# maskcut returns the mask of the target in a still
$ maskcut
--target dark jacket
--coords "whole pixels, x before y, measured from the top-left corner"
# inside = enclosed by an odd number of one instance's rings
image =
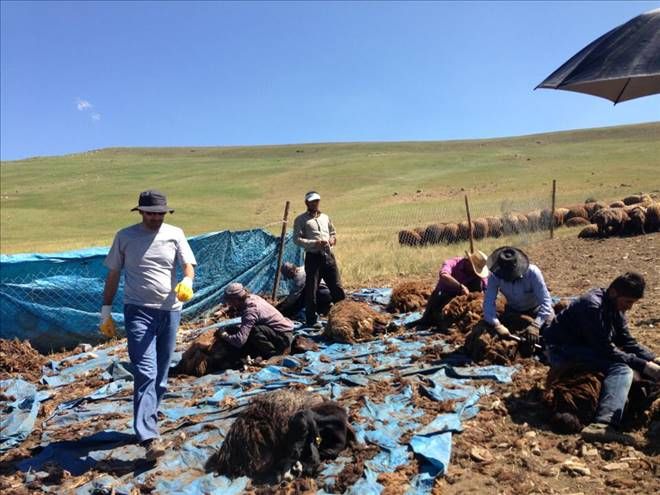
[[[625,315],[616,309],[606,294],[606,289],[600,288],[589,291],[573,302],[569,307],[562,311],[544,332],[544,340],[551,349],[555,346],[560,348],[581,347],[587,347],[605,360],[616,362],[625,363],[633,369],[641,372],[647,362],[655,358],[654,354],[637,342],[630,333]]]

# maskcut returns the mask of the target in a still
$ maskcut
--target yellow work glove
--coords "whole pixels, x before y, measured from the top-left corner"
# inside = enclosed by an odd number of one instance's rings
[[[101,311],[100,322],[100,326],[99,328],[101,333],[108,338],[113,338],[117,337],[117,333],[115,324],[112,318],[111,312],[112,306],[110,305],[103,305]]]
[[[190,277],[184,277],[180,283],[178,283],[174,290],[176,294],[178,300],[182,302],[186,302],[192,299],[193,295],[192,283],[194,283]]]

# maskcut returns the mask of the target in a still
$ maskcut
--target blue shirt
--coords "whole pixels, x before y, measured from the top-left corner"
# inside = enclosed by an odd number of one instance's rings
[[[626,316],[617,310],[606,294],[606,289],[600,288],[588,292],[573,302],[570,306],[560,313],[544,333],[545,342],[550,346],[556,346],[560,348],[573,347],[587,347],[605,360],[628,364],[633,370],[642,371],[647,361],[651,361],[656,358],[653,353],[638,343],[629,332]]]
[[[530,264],[525,274],[520,278],[512,282],[506,281],[498,277],[494,273],[490,273],[483,305],[484,317],[489,324],[496,325],[500,323],[496,313],[496,300],[499,290],[506,298],[508,307],[517,312],[525,312],[539,307],[534,323],[540,328],[545,323],[554,317],[551,298],[540,269],[535,264]]]

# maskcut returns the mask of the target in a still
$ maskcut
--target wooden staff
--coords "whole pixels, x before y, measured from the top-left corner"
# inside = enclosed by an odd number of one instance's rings
[[[474,253],[473,231],[471,218],[469,206],[468,199],[467,195],[465,195],[465,202],[469,232],[470,252]]]
[[[282,224],[281,234],[279,243],[277,263],[275,275],[275,279],[273,288],[272,297],[274,303],[276,302],[277,294],[279,286],[280,280],[280,273],[282,264],[283,252],[284,248],[287,225],[289,208],[290,206],[290,201],[286,201]]]
[[[556,195],[556,180],[553,179],[552,184],[552,191],[551,206],[550,239],[553,239],[554,235],[554,221],[555,223],[554,217],[555,213]]]

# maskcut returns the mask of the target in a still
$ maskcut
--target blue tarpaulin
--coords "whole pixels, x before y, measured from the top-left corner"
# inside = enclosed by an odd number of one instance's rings
[[[377,446],[379,452],[365,463],[364,475],[346,492],[352,494],[381,493],[383,486],[377,481],[379,474],[390,472],[418,457],[421,472],[411,482],[408,495],[430,494],[435,478],[448,472],[451,451],[452,435],[463,430],[463,421],[477,415],[479,398],[492,392],[483,380],[509,382],[516,368],[500,366],[467,366],[469,359],[455,357],[451,361],[426,363],[419,359],[424,345],[442,343],[443,336],[435,334],[413,332],[352,345],[326,342],[316,330],[300,328],[295,332],[319,343],[319,350],[286,357],[255,372],[231,370],[198,378],[190,377],[172,380],[162,403],[161,434],[170,447],[156,466],[145,463],[142,448],[135,444],[132,428],[132,381],[123,343],[73,356],[45,367],[42,382],[50,386],[42,393],[24,382],[0,382],[0,392],[7,395],[11,386],[15,397],[11,404],[0,403],[0,407],[14,407],[2,429],[11,442],[3,445],[1,451],[18,445],[34,427],[33,405],[47,400],[61,386],[93,370],[102,371],[103,386],[92,392],[60,404],[41,425],[41,449],[16,466],[26,475],[26,482],[47,476],[48,466],[55,463],[76,476],[94,470],[104,474],[76,488],[78,495],[104,492],[126,494],[145,484],[153,487],[154,493],[243,493],[249,482],[245,477],[234,480],[205,473],[203,467],[206,460],[221,444],[237,413],[254,395],[302,383],[313,391],[346,404],[341,395],[350,388],[394,379],[393,370],[406,378],[408,384],[383,397],[364,397],[354,428],[359,441]],[[453,400],[455,410],[437,416],[431,422],[423,421],[424,411],[413,401],[413,387],[434,401]],[[334,493],[334,480],[351,458],[342,457],[324,465],[317,479],[319,494]],[[42,490],[55,493],[64,489],[59,485],[43,485]],[[62,441],[62,432],[71,432],[68,437]],[[180,359],[180,351],[172,363]]]
[[[108,248],[94,248],[55,254],[34,254],[0,255],[0,337],[29,340],[34,347],[42,351],[57,350],[74,347],[80,343],[96,344],[104,340],[98,329],[98,320],[107,269],[102,265]],[[255,293],[271,293],[274,280],[279,239],[264,230],[257,229],[237,232],[222,231],[190,238],[189,242],[198,262],[194,285],[195,297],[184,306],[183,319],[195,318],[219,303],[222,292],[227,284],[234,281],[241,282]],[[294,245],[290,233],[286,239],[283,260],[302,264],[302,251]],[[123,324],[122,303],[123,282],[113,305],[113,317],[121,328]],[[283,294],[288,293],[287,285],[283,283],[281,289]]]

